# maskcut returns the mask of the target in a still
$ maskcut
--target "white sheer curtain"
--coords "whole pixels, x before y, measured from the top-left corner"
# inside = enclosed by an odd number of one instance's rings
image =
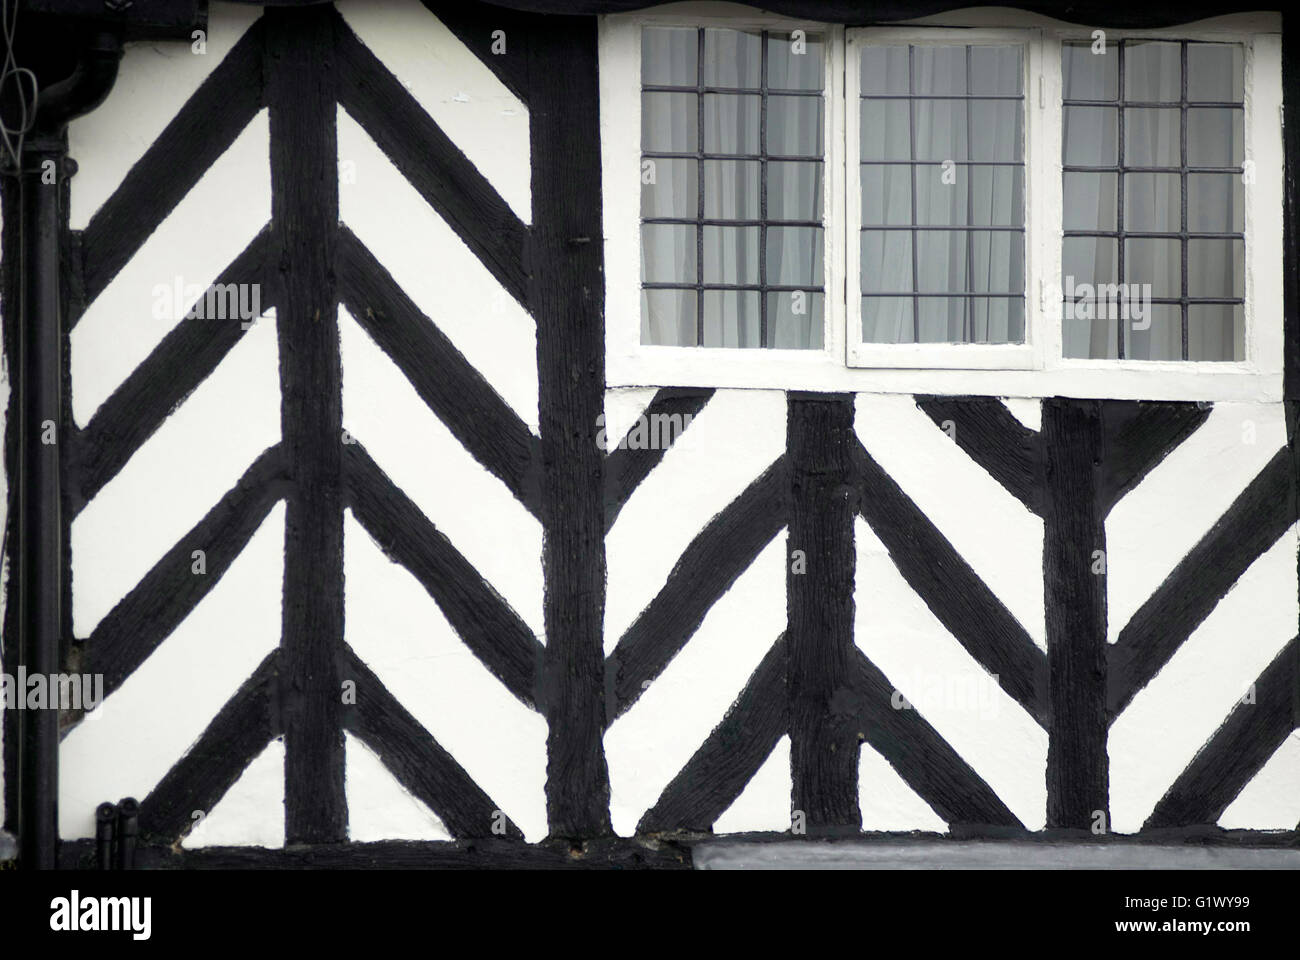
[[[1164,168],[1156,171],[1114,172],[1067,171],[1064,180],[1063,284],[1068,298],[1071,286],[1111,284],[1118,280],[1120,256],[1128,293],[1178,299],[1183,296],[1183,242],[1177,237],[1133,237],[1133,233],[1182,233],[1183,43],[1128,41],[1124,44],[1123,101],[1166,106],[1120,106],[1120,51],[1114,44],[1101,54],[1089,44],[1066,45],[1063,64],[1066,100],[1116,102],[1116,106],[1065,106],[1062,154],[1066,165]],[[1187,230],[1196,233],[1239,233],[1242,229],[1242,186],[1239,172],[1244,146],[1242,109],[1228,106],[1187,108],[1187,166],[1225,169],[1223,173],[1187,174]],[[1187,358],[1205,360],[1240,360],[1244,341],[1243,313],[1240,304],[1195,304],[1195,298],[1240,298],[1243,294],[1244,249],[1241,239],[1213,238],[1187,241]],[[1095,319],[1063,319],[1064,352],[1067,357],[1112,358],[1118,355],[1119,328],[1123,323],[1124,355],[1129,359],[1178,360],[1183,358],[1183,316],[1180,304],[1152,304],[1141,318],[1130,305],[1128,320],[1108,312],[1100,302],[1092,309]],[[1240,103],[1243,83],[1241,48],[1235,44],[1189,43],[1187,49],[1187,101]],[[1107,237],[1070,236],[1071,231],[1117,231],[1122,198],[1124,240]],[[1123,113],[1122,157],[1118,132],[1121,109]]]
[[[1023,105],[1020,99],[978,99],[982,97],[1021,97],[1022,60],[1019,46],[918,46],[864,47],[861,61],[860,178],[862,198],[861,271],[864,340],[871,342],[1014,342],[1023,340],[1023,234],[1017,230],[980,230],[989,227],[1023,227]],[[1004,297],[933,296],[933,294],[1009,294]],[[915,293],[917,297],[872,297],[872,293]],[[915,227],[911,230],[872,230],[873,225]],[[882,164],[878,161],[913,160],[916,165]],[[873,97],[910,94],[913,101]]]
[[[702,284],[702,329],[704,346],[814,348],[822,345],[822,227],[783,224],[790,221],[822,222],[824,49],[820,37],[808,34],[798,46],[789,35],[719,29],[704,29],[704,59],[697,69],[699,34],[694,30],[647,28],[643,31],[643,86],[669,85],[679,90],[643,92],[642,148],[654,170],[654,184],[643,184],[642,218],[676,218],[692,223],[642,223],[642,281],[681,284],[681,289],[643,289],[642,343],[692,345],[698,343],[696,290],[684,287]],[[700,152],[709,159],[654,156]],[[765,291],[763,285],[795,287],[799,290]],[[762,341],[764,300],[767,314],[767,341]],[[813,95],[780,94],[781,90],[817,92]],[[801,157],[805,160],[767,160],[763,157]],[[768,77],[762,77],[765,42]],[[705,88],[701,105],[696,83]],[[753,289],[711,289],[714,285]]]

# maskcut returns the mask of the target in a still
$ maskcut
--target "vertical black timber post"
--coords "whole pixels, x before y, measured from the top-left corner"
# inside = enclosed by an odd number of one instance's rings
[[[1104,509],[1099,496],[1099,468],[1103,456],[1101,410],[1097,402],[1052,398],[1042,401],[1042,423],[1044,487],[1044,578],[1049,677],[1047,784],[1049,828],[1092,829],[1099,813],[1105,818],[1100,825],[1109,832],[1106,685],[1107,630]]]
[[[1284,396],[1288,402],[1300,402],[1300,259],[1300,233],[1300,98],[1300,16],[1283,14],[1282,59],[1283,111],[1290,107],[1293,117],[1289,127],[1283,122],[1283,145],[1284,149],[1283,186],[1284,242],[1283,246]],[[1272,175],[1273,171],[1256,171],[1261,178]]]
[[[595,17],[544,16],[529,19],[528,35],[533,219],[528,303],[536,322],[542,471],[546,644],[540,703],[548,723],[547,808],[551,836],[581,838],[610,833],[608,772],[602,742],[605,719],[603,619],[605,585],[603,459],[594,437],[604,401],[601,186]]]
[[[331,6],[266,10],[266,91],[270,112],[272,208],[282,295],[277,314],[282,402],[282,441],[294,482],[287,498],[282,630],[279,691],[285,740],[285,830],[287,843],[342,842],[347,832],[340,688],[335,660],[343,635],[343,583],[341,483],[341,382],[334,261],[338,224],[336,110],[332,60],[334,45]]]
[[[786,639],[789,677],[791,758],[795,826],[801,811],[809,833],[857,832],[861,826],[858,786],[859,741],[853,720],[856,716],[848,678],[853,650],[854,518],[856,507],[851,451],[855,441],[853,400],[849,394],[788,394],[787,460],[790,472],[791,492],[787,566],[788,621]]]

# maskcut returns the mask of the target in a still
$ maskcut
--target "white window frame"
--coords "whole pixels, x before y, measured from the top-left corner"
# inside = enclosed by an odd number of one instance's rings
[[[1177,39],[1242,43],[1245,51],[1245,159],[1254,164],[1255,180],[1246,190],[1245,359],[1239,362],[1066,359],[1062,355],[1060,312],[1044,298],[1060,284],[1062,227],[1061,42],[1092,39],[1092,29],[1008,9],[960,11],[911,24],[855,29],[764,15],[736,6],[736,16],[719,14],[719,4],[679,4],[653,12],[609,15],[600,19],[599,49],[606,299],[606,382],[609,387],[705,386],[766,389],[996,396],[1276,402],[1282,399],[1283,315],[1283,165],[1280,19],[1273,15],[1237,14],[1183,27],[1105,32],[1108,42],[1122,38]],[[826,35],[824,218],[826,245],[823,349],[805,350],[649,346],[640,343],[640,30],[645,25],[815,31]],[[861,331],[856,258],[858,225],[856,63],[853,44],[877,35],[900,43],[919,33],[927,38],[1028,37],[1025,95],[1026,343],[1022,345],[854,345]]]
[[[1042,31],[1037,29],[956,29],[908,27],[875,27],[847,30],[846,79],[846,176],[847,202],[846,271],[847,363],[849,367],[888,368],[1016,370],[1040,369],[1043,365],[1041,299],[1029,293],[1039,288],[1039,266],[1046,259],[1036,248],[1044,233],[1031,220],[1043,207],[1033,199],[1049,196],[1052,186],[1048,164],[1052,156],[1050,145],[1041,142],[1043,124],[1031,122],[1038,102],[1037,77],[1041,76]],[[862,339],[859,217],[861,208],[859,112],[860,77],[857,53],[863,45],[1022,45],[1023,98],[1025,239],[1024,259],[1025,339],[1024,343],[990,344],[968,343],[871,343]]]

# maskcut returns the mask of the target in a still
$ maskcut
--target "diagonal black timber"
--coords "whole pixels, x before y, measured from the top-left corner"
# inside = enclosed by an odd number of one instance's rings
[[[1113,722],[1143,687],[1149,683],[1252,564],[1278,540],[1295,520],[1292,492],[1295,481],[1290,449],[1282,447],[1206,534],[1196,544],[1125,625],[1109,652],[1109,680],[1108,711]]]
[[[696,631],[713,605],[734,583],[787,522],[787,491],[786,458],[781,456],[705,526],[688,545],[669,574],[665,584],[620,639],[607,664],[611,689],[607,696],[610,723],[633,706],[649,682],[656,678]]]
[[[858,445],[854,431],[854,407],[851,394],[788,394],[787,457],[790,488],[786,574],[788,622],[786,636],[793,808],[795,817],[802,811],[808,833],[861,829],[858,783],[859,744],[851,704],[855,570],[854,523],[858,496],[852,452]]]
[[[527,36],[532,172],[532,256],[527,298],[537,325],[539,408],[543,471],[542,487],[543,563],[546,643],[540,700],[548,726],[546,791],[549,829],[552,837],[589,838],[611,834],[608,770],[602,742],[606,719],[603,637],[605,585],[603,453],[594,440],[604,405],[604,293],[600,154],[593,146],[600,141],[596,17],[541,17]]]
[[[1174,449],[1202,425],[1209,415],[1210,407],[1187,403],[1137,403],[1122,401],[1105,401],[1102,405],[1104,472],[1101,479],[1100,493],[1102,508],[1106,513]]]
[[[715,392],[711,389],[679,388],[663,388],[658,391],[637,422],[605,457],[605,532],[609,532],[623,507],[639,485],[663,458],[669,447],[705,405]],[[660,442],[646,443],[645,439],[656,439]],[[638,440],[637,429],[642,431]]]
[[[266,94],[270,109],[272,208],[282,295],[276,318],[280,360],[282,442],[293,483],[287,498],[284,581],[279,690],[285,738],[285,836],[288,844],[342,842],[347,839],[347,810],[344,782],[344,747],[336,655],[343,641],[343,511],[341,486],[342,410],[335,260],[338,217],[336,109],[333,62],[335,13],[331,7],[268,8],[263,17],[266,30]]]
[[[288,487],[281,449],[278,445],[261,454],[228,493],[152,567],[139,583],[101,620],[85,643],[86,670],[103,675],[105,695],[111,695],[217,585],[279,500],[286,495]],[[196,575],[193,551],[204,551],[204,573]]]
[[[263,24],[256,21],[180,110],[92,218],[81,235],[85,303],[92,303],[177,205],[242,132],[263,105]],[[70,330],[78,317],[69,317]]]
[[[399,488],[386,476],[359,443],[347,443],[344,455],[346,496],[356,518],[389,558],[409,571],[434,600],[460,638],[483,664],[523,703],[534,707],[534,685],[544,648],[521,618]]]
[[[1044,562],[1046,628],[1049,670],[1047,783],[1048,795],[1047,828],[1090,829],[1097,823],[1109,831],[1106,694],[1107,674],[1107,618],[1105,566],[1105,514],[1100,496],[1102,444],[1101,408],[1098,402],[1050,398],[1043,401],[1042,433],[1045,459]]]
[[[349,711],[348,728],[377,753],[382,763],[402,785],[434,812],[454,838],[507,836],[522,840],[522,833],[457,762],[401,704],[357,655],[349,648],[340,671],[342,676],[356,683],[356,703]]]
[[[529,97],[528,66],[526,51],[527,36],[536,25],[537,16],[484,4],[468,4],[454,0],[422,0],[426,8],[432,13],[517,97],[527,105]],[[493,36],[497,31],[502,33],[501,37]]]
[[[346,226],[340,230],[338,275],[341,297],[353,317],[403,373],[417,393],[472,456],[506,485],[513,495],[535,516],[538,511],[538,482],[536,466],[540,458],[539,441],[503,399],[430,319],[420,312],[387,271]]]
[[[895,709],[894,688],[885,675],[859,651],[855,650],[853,660],[853,707],[857,713],[858,736],[884,757],[910,787],[951,827],[993,826],[1023,829],[1023,825],[983,780],[914,708]],[[868,792],[872,786],[866,783],[861,789]]]
[[[98,409],[86,427],[77,433],[73,445],[69,497],[74,516],[116,475],[179,405],[210,375],[246,332],[239,317],[219,320],[195,316],[180,321],[151,353]],[[261,285],[261,306],[264,311],[275,306],[274,284],[264,282],[271,237],[269,227],[260,232],[215,281],[215,285],[252,283]]]
[[[338,17],[337,71],[340,102],[418,192],[441,215],[511,296],[527,308],[529,276],[526,261],[529,231],[480,172],[401,84]],[[533,179],[535,189],[539,178],[534,166]],[[572,169],[559,175],[574,176]]]
[[[146,842],[175,843],[195,825],[194,812],[210,813],[247,767],[281,731],[275,709],[279,651],[272,651],[223,707],[196,741],[153,789],[141,804],[139,820]]]
[[[1261,674],[1252,686],[1251,694],[1239,703],[1162,798],[1144,825],[1144,830],[1216,823],[1226,809],[1300,723],[1300,638],[1293,638]]]
[[[997,398],[954,398],[918,397],[917,406],[939,426],[951,423],[950,435],[960,448],[1033,513],[1040,514],[1042,509],[1039,501],[1041,458],[1039,434],[1025,426]]]
[[[1001,688],[1043,726],[1047,716],[1047,659],[1022,626],[926,516],[858,442],[852,450],[861,489],[858,510],[887,549],[900,574],[962,647],[988,672],[996,677]]]
[[[720,816],[731,806],[789,728],[789,714],[786,687],[786,658],[785,639],[782,635],[764,657],[723,719],[661,794],[654,807],[641,818],[637,828],[638,834],[678,831],[708,832]]]

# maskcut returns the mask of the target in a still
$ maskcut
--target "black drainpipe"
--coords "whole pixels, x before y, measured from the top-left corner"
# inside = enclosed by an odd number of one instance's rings
[[[38,117],[22,151],[20,234],[21,256],[17,355],[11,367],[16,373],[17,463],[13,481],[17,488],[17,526],[16,599],[18,610],[20,664],[29,675],[59,673],[63,611],[63,525],[61,515],[61,449],[67,438],[57,435],[64,423],[62,398],[63,322],[60,283],[60,240],[62,184],[69,172],[65,131],[70,120],[93,109],[107,96],[115,80],[122,52],[121,38],[106,31],[90,38],[71,77],[40,90]],[[59,710],[19,710],[18,819],[20,865],[28,869],[51,869],[56,866],[59,726]]]

